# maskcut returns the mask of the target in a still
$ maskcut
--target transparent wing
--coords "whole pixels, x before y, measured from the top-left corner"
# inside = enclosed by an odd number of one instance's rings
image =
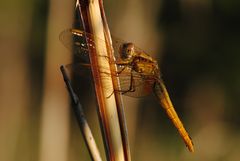
[[[114,90],[119,91],[127,95],[133,97],[139,97],[147,95],[151,93],[152,91],[152,87],[155,81],[152,76],[143,75],[139,73],[132,70],[130,66],[126,68],[119,74],[111,75],[117,77],[118,77],[120,81],[120,89],[116,89]],[[85,62],[89,62],[89,53],[91,50],[95,50],[95,48],[94,35],[85,32],[77,29],[68,29],[61,32],[59,37],[62,43],[75,55]],[[84,76],[86,72],[86,70],[90,70],[90,65],[85,63],[85,64],[81,62],[80,63],[69,65],[67,67],[71,73],[74,73],[80,76]],[[113,38],[112,42],[114,50],[114,54],[117,60],[120,56],[119,49],[121,45],[122,44],[127,42],[122,41],[121,39]],[[106,45],[106,44],[102,39],[96,38],[100,43],[100,47]],[[103,73],[102,72],[101,77],[109,77],[110,73]],[[145,52],[138,48],[136,47],[136,52],[140,52],[138,53]],[[118,66],[117,65],[118,69],[120,69],[124,66]],[[101,55],[101,53],[98,54]]]
[[[100,43],[100,47],[105,47],[106,44],[105,41],[89,33],[76,29],[67,29],[63,31],[62,31],[59,36],[60,41],[64,44],[64,46],[71,50],[73,54],[81,58],[88,57],[89,51],[94,50],[95,48],[95,43],[94,39],[97,39]],[[112,44],[114,51],[115,58],[117,59],[121,56],[120,55],[119,51],[122,44],[127,42],[120,39],[112,36]],[[140,47],[135,46],[135,52],[140,54],[143,53],[147,56],[146,52],[139,48]],[[98,54],[101,55],[101,54],[102,53]]]
[[[125,70],[121,72],[118,76],[118,77],[120,81],[121,92],[125,95],[133,97],[140,97],[148,95],[151,93],[152,93],[153,86],[156,80],[155,79],[155,78],[148,75],[143,75],[139,73],[134,71],[130,68],[125,68]]]
[[[91,34],[77,29],[67,29],[60,33],[59,39],[64,45],[66,47],[75,55],[80,58],[85,60],[88,56],[88,55],[91,50],[95,50],[95,43],[94,38],[97,39],[100,44],[100,47],[105,47],[106,44],[105,41],[99,38],[95,37]],[[119,49],[122,43],[125,43],[121,40],[116,38],[114,38],[112,42],[113,44],[115,54],[114,52],[114,54],[117,59],[119,56]],[[101,56],[101,53],[98,54]]]
[[[139,74],[139,73],[133,71],[132,72],[130,68],[127,69],[127,68],[119,74],[101,73],[100,76],[102,79],[112,77],[118,77],[120,82],[120,89],[114,89],[114,91],[119,92],[125,95],[133,97],[142,97],[148,95],[152,92],[153,86],[156,80],[155,79],[148,76],[144,76]],[[88,79],[91,79],[92,75],[91,74],[91,69],[90,64],[78,63],[74,63],[76,64],[70,64],[66,65],[66,66],[69,76],[74,75],[76,78],[76,76]],[[110,91],[107,93],[111,93],[113,92],[111,88],[107,86],[104,86],[105,89]],[[102,68],[104,67],[99,67]],[[132,77],[133,79],[130,78]]]

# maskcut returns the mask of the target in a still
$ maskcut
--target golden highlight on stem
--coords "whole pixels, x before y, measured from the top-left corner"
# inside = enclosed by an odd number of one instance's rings
[[[128,136],[127,125],[125,115],[123,102],[121,93],[117,92],[114,93],[118,113],[120,128],[122,139],[123,148],[124,152],[125,161],[131,161],[131,155],[129,141]],[[114,62],[115,61],[114,52],[112,45],[112,43],[110,31],[108,27],[107,21],[104,10],[103,1],[101,0],[99,0],[100,9],[104,27],[105,34],[105,38],[107,45],[108,55],[110,62]],[[116,77],[112,77],[112,80],[114,89],[119,89],[120,83],[118,78]],[[116,72],[117,70],[117,68],[116,64],[112,63],[110,65],[110,70]]]
[[[85,1],[83,6],[80,0],[81,11],[83,12],[82,17],[85,27],[85,31],[90,33],[95,36],[94,38],[95,46],[95,50],[89,53],[92,71],[97,99],[99,107],[98,108],[99,112],[100,122],[102,130],[106,153],[107,160],[112,161],[125,161],[121,132],[118,115],[116,99],[114,94],[112,94],[110,88],[114,91],[113,81],[111,77],[105,78],[100,75],[106,73],[111,73],[109,61],[106,57],[109,57],[108,53],[111,53],[108,48],[102,46],[102,42],[103,41],[99,42],[99,38],[105,41],[105,30],[104,26],[107,26],[107,24],[104,25],[103,22],[100,8],[98,0],[89,0],[87,5]],[[110,46],[110,44],[106,44],[106,46]],[[107,91],[105,87],[109,87]]]

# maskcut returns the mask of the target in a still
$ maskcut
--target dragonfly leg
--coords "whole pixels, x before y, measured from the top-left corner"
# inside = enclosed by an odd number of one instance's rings
[[[121,70],[117,71],[117,73],[118,75],[122,73],[126,68],[128,66],[124,66]]]
[[[109,98],[114,94],[115,90],[113,90],[111,94],[108,96],[106,97]]]
[[[114,89],[114,90],[109,97],[115,92],[120,92],[118,93],[124,94],[128,92],[134,92],[135,90],[135,83],[132,72],[131,71],[130,81],[129,88],[125,90],[119,89]],[[116,73],[120,73],[124,70],[122,70]]]
[[[104,55],[100,55],[100,57],[104,57],[110,64],[117,64],[118,65],[116,61],[111,60],[109,56]]]
[[[108,96],[106,97],[109,98],[114,94],[114,92],[118,92],[122,94],[124,94],[130,91],[132,91],[132,86],[133,82],[132,84],[133,80],[132,71],[131,73],[131,80],[130,85],[128,90],[124,90],[118,89],[113,90],[111,94]],[[124,69],[122,69],[119,71],[117,71],[117,75],[121,74],[126,67],[125,65],[123,68]]]
[[[99,55],[99,56],[104,58],[107,59],[108,63],[110,59],[109,56],[103,55]]]
[[[133,78],[133,74],[131,70],[131,76],[130,85],[128,90],[122,91],[122,94],[124,94],[128,92],[135,92],[136,88],[135,90],[135,82]]]
[[[131,79],[129,91],[131,92],[135,92],[135,80],[133,79],[133,75],[131,71]]]

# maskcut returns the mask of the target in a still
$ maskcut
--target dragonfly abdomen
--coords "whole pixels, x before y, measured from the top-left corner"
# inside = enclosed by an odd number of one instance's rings
[[[169,118],[177,129],[179,133],[187,147],[188,147],[189,151],[194,152],[193,143],[188,133],[184,127],[173,106],[167,91],[165,86],[162,81],[162,80],[159,79],[155,84],[154,89],[153,88],[154,93],[158,99],[162,107],[163,107]]]

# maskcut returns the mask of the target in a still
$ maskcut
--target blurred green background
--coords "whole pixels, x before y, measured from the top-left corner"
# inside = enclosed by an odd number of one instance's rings
[[[135,42],[136,44],[158,60],[162,74],[175,108],[192,138],[195,146],[195,153],[188,152],[183,142],[175,129],[152,95],[145,98],[137,99],[124,97],[132,157],[133,161],[238,161],[240,157],[240,134],[239,127],[240,101],[239,97],[240,93],[240,40],[240,1],[232,0],[124,0],[113,1],[104,0],[105,10],[111,33],[122,39]],[[61,31],[71,26],[74,13],[74,1],[39,0],[7,1],[0,1],[0,47],[1,51],[0,66],[0,161],[86,161],[90,158],[73,114],[68,105],[68,96],[59,69],[60,65],[70,62],[70,53],[60,42],[58,36]],[[82,93],[81,97],[87,117],[103,157],[104,153],[96,110],[94,94],[86,91],[91,87],[91,83],[87,82],[82,87]]]

